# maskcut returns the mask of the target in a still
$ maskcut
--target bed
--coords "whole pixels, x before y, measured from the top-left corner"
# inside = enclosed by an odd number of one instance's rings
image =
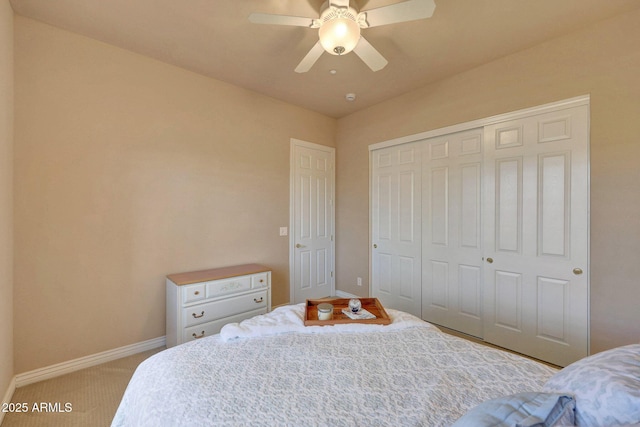
[[[112,426],[421,426],[481,425],[476,421],[486,415],[482,410],[483,405],[497,401],[504,409],[504,397],[529,399],[527,404],[515,403],[520,409],[533,405],[529,418],[542,406],[556,411],[555,419],[573,425],[573,397],[562,390],[543,390],[548,381],[558,375],[558,370],[526,358],[443,333],[438,328],[407,313],[386,309],[392,321],[389,325],[348,324],[322,327],[303,325],[304,304],[279,307],[270,313],[224,327],[220,334],[174,347],[153,356],[142,363],[133,375],[113,420]],[[547,396],[552,396],[555,402],[551,407]]]

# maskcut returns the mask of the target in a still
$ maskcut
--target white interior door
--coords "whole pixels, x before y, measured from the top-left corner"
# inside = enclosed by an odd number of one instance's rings
[[[496,124],[485,127],[485,175],[484,225],[485,237],[484,292],[485,319],[484,336],[486,341],[563,366],[588,355],[588,106],[581,106]]]
[[[372,151],[372,166],[371,182],[372,242],[372,295],[380,299],[383,306],[409,312],[419,317],[421,313],[421,162],[419,142]]]
[[[422,215],[423,219],[422,260],[422,319],[481,338],[483,334],[482,305],[482,269],[481,204],[483,149],[483,129],[476,129],[433,138],[426,141],[423,151],[423,180]]]
[[[290,241],[290,280],[291,302],[296,303],[303,302],[307,299],[321,298],[335,294],[334,270],[334,189],[335,171],[334,166],[335,148],[328,147],[296,140],[291,140],[291,204],[290,225],[291,230]]]

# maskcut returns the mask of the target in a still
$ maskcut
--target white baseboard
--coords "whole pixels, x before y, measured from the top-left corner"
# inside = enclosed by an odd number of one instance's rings
[[[16,377],[14,376],[11,380],[9,384],[9,386],[3,398],[2,403],[2,407],[4,408],[5,404],[9,404],[11,401],[16,388]],[[4,411],[0,411],[0,425],[2,424],[4,417],[5,413]]]
[[[353,294],[338,290],[336,292],[336,296],[340,297],[341,298],[360,298],[362,297]]]
[[[16,375],[14,383],[15,388],[52,378],[93,366],[153,349],[166,346],[166,336],[156,338],[114,349],[68,361]]]

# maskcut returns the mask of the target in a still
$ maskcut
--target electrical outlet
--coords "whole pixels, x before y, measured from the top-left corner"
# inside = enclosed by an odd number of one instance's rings
[[[279,231],[279,235],[282,236],[286,236],[288,235],[288,231],[287,227],[280,227]]]
[[[357,286],[362,286],[362,279],[361,277],[357,277]]]

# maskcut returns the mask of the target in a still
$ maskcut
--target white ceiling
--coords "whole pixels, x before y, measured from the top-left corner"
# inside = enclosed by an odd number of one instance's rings
[[[340,57],[324,54],[307,74],[294,73],[295,67],[317,41],[317,30],[295,27],[251,24],[246,17],[252,12],[317,17],[323,0],[10,0],[16,14],[35,19],[230,83],[243,87],[334,117],[340,117],[438,80],[573,31],[593,23],[640,7],[639,0],[435,0],[437,6],[433,18],[362,30],[363,34],[390,63],[382,70],[374,73],[353,53]],[[398,3],[400,0],[355,0],[356,6],[362,10]],[[344,95],[351,92],[358,94],[355,102],[347,102]],[[332,69],[338,70],[334,76],[328,72]]]

